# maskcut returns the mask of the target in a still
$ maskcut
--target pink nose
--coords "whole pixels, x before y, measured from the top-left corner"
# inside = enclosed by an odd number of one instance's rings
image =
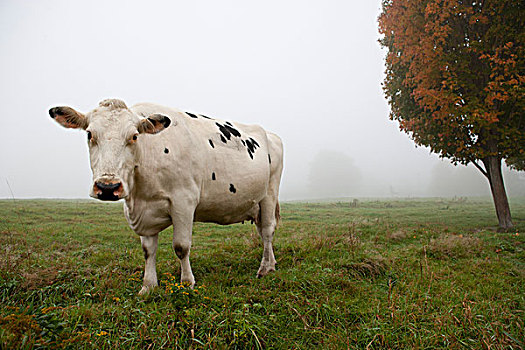
[[[119,200],[123,190],[122,182],[114,182],[110,183],[102,182],[95,182],[94,187],[94,192],[99,200],[103,200],[114,201]]]

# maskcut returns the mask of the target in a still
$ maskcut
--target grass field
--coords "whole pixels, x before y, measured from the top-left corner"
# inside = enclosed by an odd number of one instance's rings
[[[147,349],[170,348],[297,348],[301,349],[384,348],[402,349],[467,348],[516,349],[524,347],[525,265],[525,198],[510,201],[516,229],[509,233],[496,233],[497,221],[489,199],[448,200],[444,199],[362,200],[355,207],[350,203],[282,203],[282,221],[274,239],[277,271],[261,279],[255,278],[262,252],[262,245],[253,225],[220,226],[200,223],[195,225],[191,261],[197,284],[193,291],[178,285],[179,264],[172,250],[170,228],[160,235],[157,263],[160,287],[145,297],[138,296],[144,262],[139,239],[126,225],[121,204],[90,201],[0,200],[0,348],[134,348]]]

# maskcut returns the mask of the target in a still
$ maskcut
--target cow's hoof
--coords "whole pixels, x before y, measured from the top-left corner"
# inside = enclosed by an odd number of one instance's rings
[[[185,288],[194,289],[195,284],[195,280],[193,279],[189,280],[181,280],[181,283]]]
[[[195,283],[193,283],[189,281],[183,281],[185,282],[181,282],[181,283],[185,288],[194,289]]]
[[[261,278],[265,276],[269,273],[273,271],[275,271],[275,266],[261,266],[258,271],[257,274],[257,278]]]
[[[181,276],[181,283],[184,287],[188,288],[193,289],[195,284],[195,279],[193,275],[191,274],[192,275]]]
[[[141,296],[149,294],[155,287],[153,286],[143,286],[139,292],[138,295],[142,295]]]

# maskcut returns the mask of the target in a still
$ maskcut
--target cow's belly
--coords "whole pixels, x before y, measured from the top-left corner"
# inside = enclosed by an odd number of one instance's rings
[[[200,200],[195,212],[194,220],[202,222],[214,222],[220,224],[230,224],[255,219],[259,211],[259,202],[266,196],[268,187],[269,177],[269,167],[265,164],[261,164],[258,168],[254,167],[255,163],[243,168],[237,167],[215,171],[210,169],[210,173],[204,181]]]
[[[225,225],[242,222],[250,220],[255,220],[259,211],[259,203],[253,204],[254,201],[248,201],[239,205],[228,207],[223,204],[219,204],[216,206],[211,206],[201,207],[196,210],[194,221],[203,222],[211,222],[223,225]]]

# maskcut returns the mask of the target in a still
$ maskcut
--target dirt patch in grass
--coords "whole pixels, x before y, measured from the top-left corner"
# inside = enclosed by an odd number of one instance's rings
[[[404,230],[395,230],[397,231],[387,233],[387,234],[386,238],[392,241],[400,241],[404,239],[408,236],[406,231]]]
[[[451,258],[453,259],[466,258],[474,256],[480,256],[484,249],[484,244],[482,240],[476,237],[457,235],[449,235],[436,239],[432,239],[426,249],[426,254],[430,257],[438,259],[447,259]],[[424,247],[422,251],[424,253]]]
[[[60,273],[62,272],[60,266],[54,266],[43,269],[35,271],[21,273],[22,280],[21,287],[28,290],[33,290],[37,289],[54,284],[56,282],[63,279],[59,277]]]

